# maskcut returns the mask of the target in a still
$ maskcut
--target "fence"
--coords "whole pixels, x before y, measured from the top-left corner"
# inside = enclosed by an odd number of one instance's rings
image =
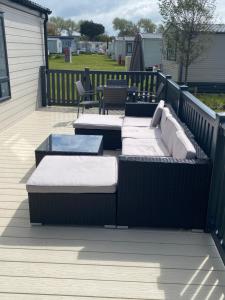
[[[81,80],[88,91],[91,87],[94,91],[98,86],[102,86],[106,85],[108,79],[125,79],[129,86],[136,86],[139,91],[143,91],[146,96],[147,101],[147,96],[155,92],[157,75],[157,72],[127,72],[99,71],[86,69],[82,71],[72,70],[46,70],[46,72],[42,69],[42,74],[46,73],[46,80],[47,100],[46,104],[51,105],[60,105],[73,106],[77,104],[79,97],[75,86],[75,82]],[[93,100],[97,100],[98,95],[93,96]]]
[[[220,252],[222,258],[225,264],[225,113],[216,113],[204,104],[189,92],[187,86],[180,86],[171,80],[170,76],[159,73],[157,81],[159,85],[161,81],[165,84],[164,97],[172,106],[181,120],[186,123],[197,141],[212,160],[212,176],[210,193],[209,198],[207,225],[207,230],[212,233],[212,235]]]

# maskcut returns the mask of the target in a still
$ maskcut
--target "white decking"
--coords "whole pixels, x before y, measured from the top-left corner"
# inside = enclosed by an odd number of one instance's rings
[[[50,132],[61,132],[73,133],[72,124],[75,114],[69,109],[56,109],[52,108],[34,112],[18,123],[0,134],[0,281],[0,300],[36,300],[57,299],[64,300],[77,299],[81,300],[112,299],[155,299],[220,300],[225,299],[225,270],[211,237],[207,234],[177,231],[139,230],[111,230],[100,228],[50,227],[52,226],[30,227],[29,222],[27,195],[25,188],[26,181],[34,168],[34,150]]]

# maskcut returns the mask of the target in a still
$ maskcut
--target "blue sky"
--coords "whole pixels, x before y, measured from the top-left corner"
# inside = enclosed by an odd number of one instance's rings
[[[162,21],[158,10],[158,0],[62,0],[33,0],[36,2],[44,6],[49,8],[53,11],[52,15],[65,17],[66,18],[71,18],[77,21],[81,19],[86,20],[92,20],[95,22],[102,23],[105,27],[107,33],[113,34],[112,21],[115,17],[125,18],[130,20],[135,21],[143,17],[147,18],[151,18],[154,22],[158,24]],[[216,21],[218,23],[225,23],[225,0],[217,0]]]

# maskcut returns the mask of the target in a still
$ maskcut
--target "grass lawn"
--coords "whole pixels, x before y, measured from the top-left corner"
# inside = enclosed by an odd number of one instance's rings
[[[88,68],[92,70],[99,70],[120,71],[125,71],[125,67],[123,66],[118,65],[118,63],[105,55],[93,54],[81,54],[78,56],[73,56],[72,59],[72,63],[66,63],[64,62],[64,58],[63,56],[59,57],[55,56],[49,57],[49,68],[51,69],[72,70],[84,70],[84,68]]]
[[[196,97],[201,100],[201,101],[212,109],[218,112],[225,111],[225,94],[197,94]]]

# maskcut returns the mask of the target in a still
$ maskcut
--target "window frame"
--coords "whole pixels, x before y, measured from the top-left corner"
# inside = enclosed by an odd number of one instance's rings
[[[131,42],[127,42],[126,45],[126,53],[128,54],[132,54],[133,52],[133,43]],[[128,51],[130,45],[131,49],[131,53],[130,51]]]
[[[6,70],[6,76],[2,77],[0,77],[0,83],[8,83],[9,95],[2,98],[0,94],[0,103],[7,100],[11,99],[11,89],[10,82],[9,69],[8,60],[7,45],[6,40],[5,27],[4,18],[4,14],[1,10],[0,12],[0,21],[2,24],[3,42],[4,51],[5,56]]]
[[[166,59],[169,61],[176,61],[177,59],[177,49],[176,47],[174,48],[167,48],[166,51]]]

